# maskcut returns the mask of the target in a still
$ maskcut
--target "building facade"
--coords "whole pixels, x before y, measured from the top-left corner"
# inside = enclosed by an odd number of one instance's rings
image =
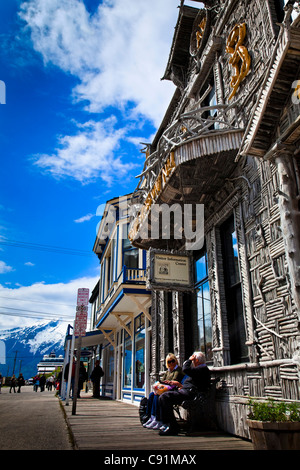
[[[148,267],[150,271],[156,253],[187,256],[191,263],[193,288],[178,288],[174,285],[157,286],[151,277],[148,282],[151,293],[151,348],[150,381],[154,381],[163,369],[166,354],[172,350],[182,362],[195,350],[202,350],[213,373],[221,379],[216,402],[219,427],[231,433],[249,438],[246,422],[248,396],[261,398],[272,397],[278,400],[300,400],[299,382],[300,374],[300,211],[299,99],[300,69],[300,29],[299,2],[278,0],[222,0],[195,2],[195,7],[186,6],[182,0],[164,78],[173,81],[177,88],[155,137],[145,148],[145,163],[132,203],[132,216],[129,237],[134,247],[147,251]],[[163,206],[169,208],[168,218],[161,217],[157,211]],[[197,210],[200,206],[204,208],[203,224],[199,223]],[[203,244],[200,237],[196,240],[197,231],[203,231]],[[185,220],[185,211],[192,209]]]
[[[93,250],[100,260],[100,278],[91,295],[92,313],[91,324],[92,330],[97,331],[96,342],[91,337],[94,353],[90,366],[91,371],[95,361],[99,358],[104,372],[104,376],[101,382],[101,394],[115,399],[138,404],[140,400],[149,390],[150,384],[148,371],[150,367],[151,318],[150,314],[151,294],[146,288],[146,259],[144,250],[133,247],[128,239],[129,217],[128,211],[131,194],[121,197],[117,197],[107,202],[98,230]]]

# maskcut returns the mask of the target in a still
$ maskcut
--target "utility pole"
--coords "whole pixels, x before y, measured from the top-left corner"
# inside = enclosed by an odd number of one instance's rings
[[[12,375],[14,375],[15,369],[16,360],[18,351],[16,351],[15,354],[14,362]]]
[[[75,415],[76,413],[77,398],[79,385],[79,374],[80,366],[81,350],[82,340],[82,336],[79,336],[77,346],[76,364],[75,375],[74,390],[73,394],[72,411],[72,415]]]

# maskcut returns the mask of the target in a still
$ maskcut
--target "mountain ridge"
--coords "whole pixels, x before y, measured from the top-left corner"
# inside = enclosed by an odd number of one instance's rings
[[[21,371],[25,379],[27,379],[37,374],[37,365],[44,356],[54,352],[57,356],[64,355],[64,345],[67,328],[67,324],[58,320],[52,321],[41,321],[32,325],[24,327],[18,327],[5,330],[0,330],[0,373],[4,376],[11,376],[14,372],[17,377]]]

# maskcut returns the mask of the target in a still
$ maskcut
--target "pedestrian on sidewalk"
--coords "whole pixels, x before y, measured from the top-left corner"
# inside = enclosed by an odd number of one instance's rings
[[[45,388],[46,380],[45,374],[43,374],[40,378],[40,388],[41,390],[39,391],[43,392]]]
[[[15,386],[16,388],[16,378],[14,373],[12,377],[11,376],[10,385],[10,394],[13,387],[14,393],[16,393]]]
[[[86,371],[85,366],[81,363],[80,362],[79,376],[78,389],[77,394],[77,398],[80,398],[80,391],[82,390],[84,382],[87,380],[88,376],[87,372]]]
[[[1,374],[0,375],[0,395],[1,393],[2,386],[3,380],[3,378]]]
[[[38,391],[39,383],[39,376],[35,376],[33,380],[33,389],[36,393]]]
[[[21,387],[25,385],[25,381],[22,373],[20,373],[17,380],[18,387],[18,391],[16,392],[20,393],[21,391]]]
[[[90,377],[93,384],[93,397],[96,398],[100,398],[100,381],[104,374],[102,367],[100,366],[100,362],[98,359],[95,364],[95,366],[92,372]]]
[[[74,387],[75,375],[75,371],[76,367],[75,358],[73,358],[72,366],[71,379],[70,389],[71,393],[71,397],[73,397]],[[68,379],[70,363],[68,363],[65,367],[64,375],[64,379],[66,382],[66,391],[68,388]]]

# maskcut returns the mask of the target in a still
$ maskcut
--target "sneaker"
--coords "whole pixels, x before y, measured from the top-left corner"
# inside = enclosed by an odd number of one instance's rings
[[[155,426],[151,429],[157,430],[161,430],[159,429],[161,428],[163,423],[161,422],[156,422]]]
[[[151,429],[153,429],[155,425],[156,426],[157,425],[157,421],[154,419],[150,424],[146,426],[146,428]]]
[[[143,427],[147,427],[153,420],[151,417],[147,422],[143,424]]]
[[[168,426],[169,428],[169,424],[162,424],[162,426],[158,429],[161,431],[165,430]]]
[[[159,433],[160,436],[173,436],[178,435],[178,429],[173,427],[167,426],[164,430],[160,430]]]

